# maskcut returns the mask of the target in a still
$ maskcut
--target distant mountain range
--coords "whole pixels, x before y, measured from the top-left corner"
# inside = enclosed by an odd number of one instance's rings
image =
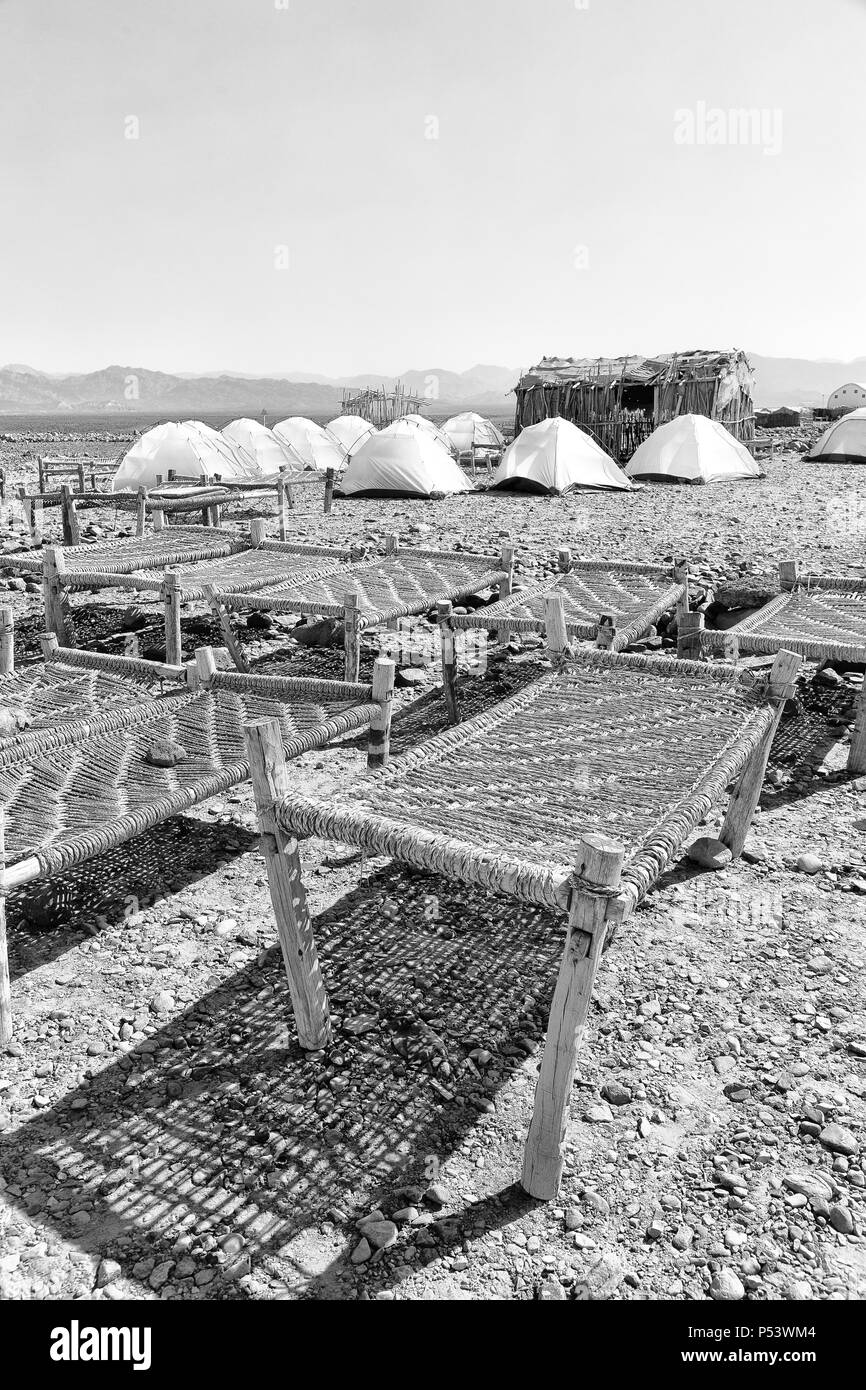
[[[301,371],[253,376],[235,372],[169,374],[142,368],[114,365],[95,372],[80,374],[48,374],[19,363],[0,368],[0,414],[48,414],[151,413],[174,419],[196,414],[259,415],[263,409],[274,419],[290,415],[329,416],[339,413],[343,390],[378,385],[390,390],[397,379],[421,397],[430,413],[443,414],[473,407],[508,415],[515,402],[511,394],[519,376],[519,369],[480,364],[461,374],[440,368],[405,371],[399,378],[372,374],[336,379]],[[749,355],[756,372],[756,406],[821,405],[832,390],[849,381],[866,381],[866,356],[847,363]]]

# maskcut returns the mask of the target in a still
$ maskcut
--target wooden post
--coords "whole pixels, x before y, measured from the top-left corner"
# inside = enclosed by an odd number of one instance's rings
[[[84,494],[86,490],[85,475],[85,466],[83,461],[78,464],[77,471],[79,490],[80,494]],[[91,482],[93,490],[96,490],[95,470],[91,468]]]
[[[180,665],[182,661],[181,619],[180,606],[181,602],[180,577],[177,568],[170,568],[165,571],[163,586],[163,596],[165,616],[165,664]]]
[[[396,555],[399,549],[399,541],[396,533],[390,533],[386,536],[385,543],[385,555],[389,557]]]
[[[250,543],[253,548],[260,546],[266,538],[266,520],[263,518],[255,518],[250,523]]]
[[[69,484],[63,482],[61,489],[62,532],[64,545],[76,545],[80,543],[80,530],[72,490]]]
[[[11,675],[14,671],[14,620],[12,607],[4,604],[0,609],[0,675]]]
[[[45,467],[43,458],[39,456],[37,461],[38,475],[38,491],[41,493],[46,491],[45,484]]]
[[[40,642],[43,658],[46,663],[54,658],[59,647],[59,643],[55,634],[50,632],[44,632],[40,637]]]
[[[572,563],[571,552],[570,548],[560,548],[558,552],[558,567],[561,572],[566,573],[570,571]]]
[[[682,659],[700,660],[702,656],[701,634],[704,629],[704,614],[699,612],[687,612],[678,617],[677,642],[677,658]]]
[[[208,687],[217,671],[216,659],[212,646],[207,646],[195,649],[195,668],[200,686]]]
[[[5,881],[5,866],[4,811],[0,806],[0,1046],[5,1046],[11,1041],[13,1032],[10,975],[9,969],[5,903],[6,896]]]
[[[500,600],[504,600],[511,595],[513,579],[514,546],[506,545],[501,548],[500,559],[500,569],[506,572],[506,578],[500,582],[499,593]]]
[[[452,602],[443,600],[437,603],[437,618],[440,636],[444,698],[449,719],[453,725],[459,722],[459,713],[455,686],[457,671],[455,636],[452,620]]]
[[[162,508],[156,508],[151,515],[153,531],[158,534],[164,529],[165,523],[165,513]]]
[[[202,590],[205,598],[219,624],[222,635],[237,670],[248,674],[250,668],[240,645],[235,636],[228,613],[225,608],[219,601],[213,586],[204,584]]]
[[[595,642],[596,649],[612,650],[616,632],[613,615],[600,615]]]
[[[329,514],[332,510],[335,479],[334,469],[330,468],[326,470],[325,479],[324,502],[324,513]]]
[[[553,590],[546,595],[544,604],[545,628],[548,654],[553,661],[569,648],[567,628],[565,619],[563,594],[557,590]]]
[[[288,537],[289,525],[287,491],[287,485],[284,475],[280,473],[276,485],[279,526],[279,537],[280,541],[286,541]]]
[[[358,594],[354,592],[348,592],[343,599],[344,614],[345,679],[350,682],[357,682],[359,678],[361,642],[360,629],[360,616]]]
[[[777,654],[769,677],[769,696],[775,706],[774,718],[767,732],[750,757],[731,798],[719,838],[728,847],[735,858],[740,855],[747,836],[762,787],[772,743],[780,721],[786,699],[792,694],[802,664],[799,656],[783,649]]]
[[[65,562],[61,552],[54,547],[45,547],[43,553],[43,567],[42,590],[46,630],[55,634],[61,645],[66,645],[66,622],[63,609],[64,595],[63,577],[65,570]]]
[[[34,504],[26,495],[25,489],[23,485],[19,485],[18,490],[18,499],[22,510],[24,521],[31,543],[36,543],[37,539],[34,516]]]
[[[848,771],[853,775],[860,775],[866,773],[866,676],[864,679],[856,704],[855,723],[848,760]]]
[[[674,577],[677,582],[683,584],[683,592],[677,601],[676,610],[678,629],[680,624],[686,617],[690,610],[690,600],[689,567],[687,561],[683,561],[674,568]]]
[[[779,566],[779,572],[780,586],[783,591],[789,591],[794,589],[797,585],[799,569],[799,565],[797,561],[782,561]]]
[[[136,524],[135,535],[140,538],[144,536],[146,525],[148,491],[146,487],[140,486],[137,491],[136,520]]]
[[[531,1196],[547,1200],[557,1196],[564,1164],[563,1143],[568,1122],[569,1102],[578,1053],[606,933],[605,917],[619,884],[624,847],[601,833],[584,835],[574,877],[566,943],[549,1016],[547,1035],[536,1090],[534,1108],[525,1151],[522,1184]]]
[[[279,720],[266,718],[246,726],[246,737],[253,787],[262,833],[261,843],[300,1045],[305,1049],[318,1050],[327,1046],[331,1039],[329,1005],[320,968],[309,909],[303,884],[298,842],[279,827],[274,812],[274,806],[288,796],[291,791]]]
[[[214,504],[208,508],[208,524],[214,528],[219,528],[221,524],[221,508],[219,504]]]
[[[373,669],[372,696],[375,709],[371,717],[367,765],[368,769],[375,770],[386,765],[389,758],[390,729],[392,716],[395,663],[390,658],[380,657],[375,660]]]

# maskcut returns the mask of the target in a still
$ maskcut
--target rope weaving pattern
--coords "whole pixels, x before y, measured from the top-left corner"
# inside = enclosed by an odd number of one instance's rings
[[[602,831],[626,845],[623,890],[640,898],[678,851],[686,837],[741,769],[772,723],[773,710],[739,681],[709,677],[699,663],[678,663],[598,653],[592,662],[577,658],[569,671],[544,677],[490,711],[437,736],[346,793],[325,801],[291,796],[276,809],[278,824],[292,833],[340,840],[536,903],[562,909],[568,905],[576,844],[587,831]],[[663,678],[655,667],[673,668]]]
[[[742,651],[771,654],[784,647],[810,660],[836,659],[866,662],[866,588],[822,587],[799,588],[779,596],[757,612],[724,632],[702,633],[702,646],[716,652],[725,649],[727,639],[735,637]]]

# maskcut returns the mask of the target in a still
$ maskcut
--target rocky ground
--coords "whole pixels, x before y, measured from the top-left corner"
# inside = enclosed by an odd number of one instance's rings
[[[558,1203],[533,1203],[516,1185],[563,928],[560,920],[316,840],[304,844],[306,875],[338,1042],[326,1055],[303,1056],[296,1044],[248,787],[213,802],[67,877],[8,899],[16,1035],[0,1064],[0,1295],[10,1298],[319,1299],[857,1299],[866,1295],[864,929],[866,925],[866,785],[843,772],[854,679],[806,677],[800,707],[781,725],[747,855],[717,872],[700,871],[687,859],[660,883],[605,955],[575,1084],[566,1173]],[[731,581],[771,589],[777,561],[793,558],[821,571],[866,573],[866,470],[803,463],[806,432],[784,435],[761,483],[555,499],[473,497],[433,503],[338,503],[329,519],[299,506],[298,536],[370,542],[396,530],[405,545],[517,546],[528,569],[566,544],[579,556],[659,560],[686,555],[708,590]],[[393,739],[398,753],[443,725],[434,669],[401,692]],[[292,764],[299,787],[320,792],[356,779],[364,765],[363,740],[350,740]],[[485,679],[464,679],[465,711],[486,706],[537,670],[531,649]],[[37,601],[7,568],[3,601],[14,604],[22,658],[38,630]],[[2,446],[9,476],[28,476],[39,447],[20,441]],[[330,651],[302,653],[304,666],[339,671],[338,655]],[[248,633],[254,654],[269,651],[279,631]],[[11,563],[21,530],[10,511],[4,547]],[[110,513],[88,519],[111,530]]]

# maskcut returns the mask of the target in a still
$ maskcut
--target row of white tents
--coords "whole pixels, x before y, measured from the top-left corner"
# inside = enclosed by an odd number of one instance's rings
[[[289,468],[292,472],[311,470],[343,472],[353,456],[369,439],[395,436],[413,440],[419,436],[433,440],[449,458],[471,450],[476,455],[502,450],[505,441],[494,424],[471,411],[449,419],[441,428],[419,415],[408,415],[379,431],[359,416],[341,415],[324,427],[305,417],[290,417],[271,429],[254,419],[235,419],[220,432],[197,420],[159,425],[142,434],[125,456],[113,481],[114,490],[155,486],[173,474],[183,478],[219,477],[226,481],[262,480]],[[406,466],[411,469],[412,448],[405,446]]]

